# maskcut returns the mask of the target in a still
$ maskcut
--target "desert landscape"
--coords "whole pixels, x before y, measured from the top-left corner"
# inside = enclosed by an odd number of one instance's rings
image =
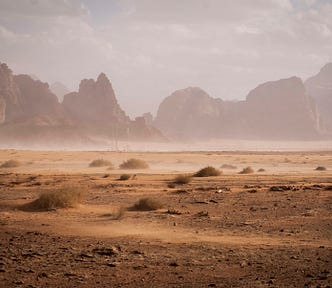
[[[332,287],[332,152],[126,152],[96,152],[0,150],[0,223],[1,227],[0,278],[0,287],[254,287]],[[66,192],[80,196],[62,207],[53,202],[41,202],[42,195],[50,195],[55,192],[59,194]],[[138,159],[149,166],[143,169],[129,169],[125,164],[128,159]],[[202,168],[209,166],[216,167],[217,176],[201,177],[211,174],[194,175]]]
[[[0,288],[85,287],[175,287],[289,287],[332,288],[332,0],[236,0],[139,0],[0,0]]]

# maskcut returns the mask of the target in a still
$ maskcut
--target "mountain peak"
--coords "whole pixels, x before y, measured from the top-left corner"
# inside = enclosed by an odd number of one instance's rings
[[[330,62],[326,64],[321,68],[320,73],[324,73],[325,75],[325,73],[330,74],[332,75],[332,62]]]
[[[100,73],[97,79],[96,83],[110,83],[110,81],[108,77],[107,77],[105,73]]]

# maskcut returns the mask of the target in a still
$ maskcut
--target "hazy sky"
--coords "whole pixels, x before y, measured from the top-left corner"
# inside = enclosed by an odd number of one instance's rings
[[[71,90],[77,90],[79,81],[84,78],[96,78],[100,72],[105,72],[111,80],[120,104],[131,117],[149,111],[155,113],[160,102],[175,90],[189,86],[200,86],[212,96],[224,99],[243,99],[252,88],[265,81],[275,80],[296,75],[304,79],[318,72],[325,63],[332,61],[332,0],[70,0],[0,0],[0,61],[8,64],[16,74],[21,73],[33,74],[48,83],[59,81],[65,84]]]

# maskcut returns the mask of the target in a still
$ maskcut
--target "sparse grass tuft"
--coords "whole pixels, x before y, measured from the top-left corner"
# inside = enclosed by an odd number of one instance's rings
[[[158,200],[147,197],[148,198],[142,198],[130,208],[130,210],[135,211],[150,211],[157,210],[163,207],[163,204],[159,201]]]
[[[144,169],[149,168],[149,166],[144,160],[132,158],[124,162],[119,166],[121,170],[122,169]]]
[[[204,168],[203,168],[195,173],[193,176],[196,177],[202,177],[219,176],[221,173],[222,172],[212,166],[208,166]]]
[[[124,181],[128,180],[132,177],[131,176],[130,174],[122,174],[119,178],[119,180]]]
[[[250,174],[254,173],[254,169],[252,167],[249,166],[244,168],[243,169],[240,173],[239,171],[239,174]]]
[[[258,172],[263,172],[267,171],[263,168],[261,168],[256,171]]]
[[[322,166],[318,166],[318,167],[314,169],[317,171],[325,171],[328,169],[326,167]]]
[[[59,208],[69,208],[76,207],[82,201],[83,197],[83,193],[81,189],[77,187],[62,187],[58,189],[51,192],[46,192],[40,195],[38,199],[28,204],[29,207],[38,210],[51,210]]]
[[[96,159],[92,161],[89,165],[89,167],[97,167],[112,166],[112,163],[110,161],[103,159]]]
[[[191,179],[191,176],[189,175],[178,175],[178,177],[177,175],[173,181],[173,185],[174,184],[182,185],[190,183]]]
[[[15,160],[9,160],[7,161],[6,161],[0,165],[0,168],[11,168],[18,167],[22,165],[19,161]]]

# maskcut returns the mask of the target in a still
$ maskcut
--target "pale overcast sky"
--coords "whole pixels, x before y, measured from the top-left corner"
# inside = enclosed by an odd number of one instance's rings
[[[264,81],[275,80],[296,75],[304,79],[318,72],[325,63],[332,61],[332,0],[0,0],[0,61],[8,64],[16,74],[23,73],[36,75],[43,81],[50,83],[57,81],[64,83],[70,90],[77,90],[80,80],[84,78],[96,78],[100,72],[105,72],[111,80],[120,104],[131,117],[150,111],[155,114],[160,102],[175,90],[191,86],[199,86],[208,92],[211,96],[226,99],[244,99],[248,92]]]

